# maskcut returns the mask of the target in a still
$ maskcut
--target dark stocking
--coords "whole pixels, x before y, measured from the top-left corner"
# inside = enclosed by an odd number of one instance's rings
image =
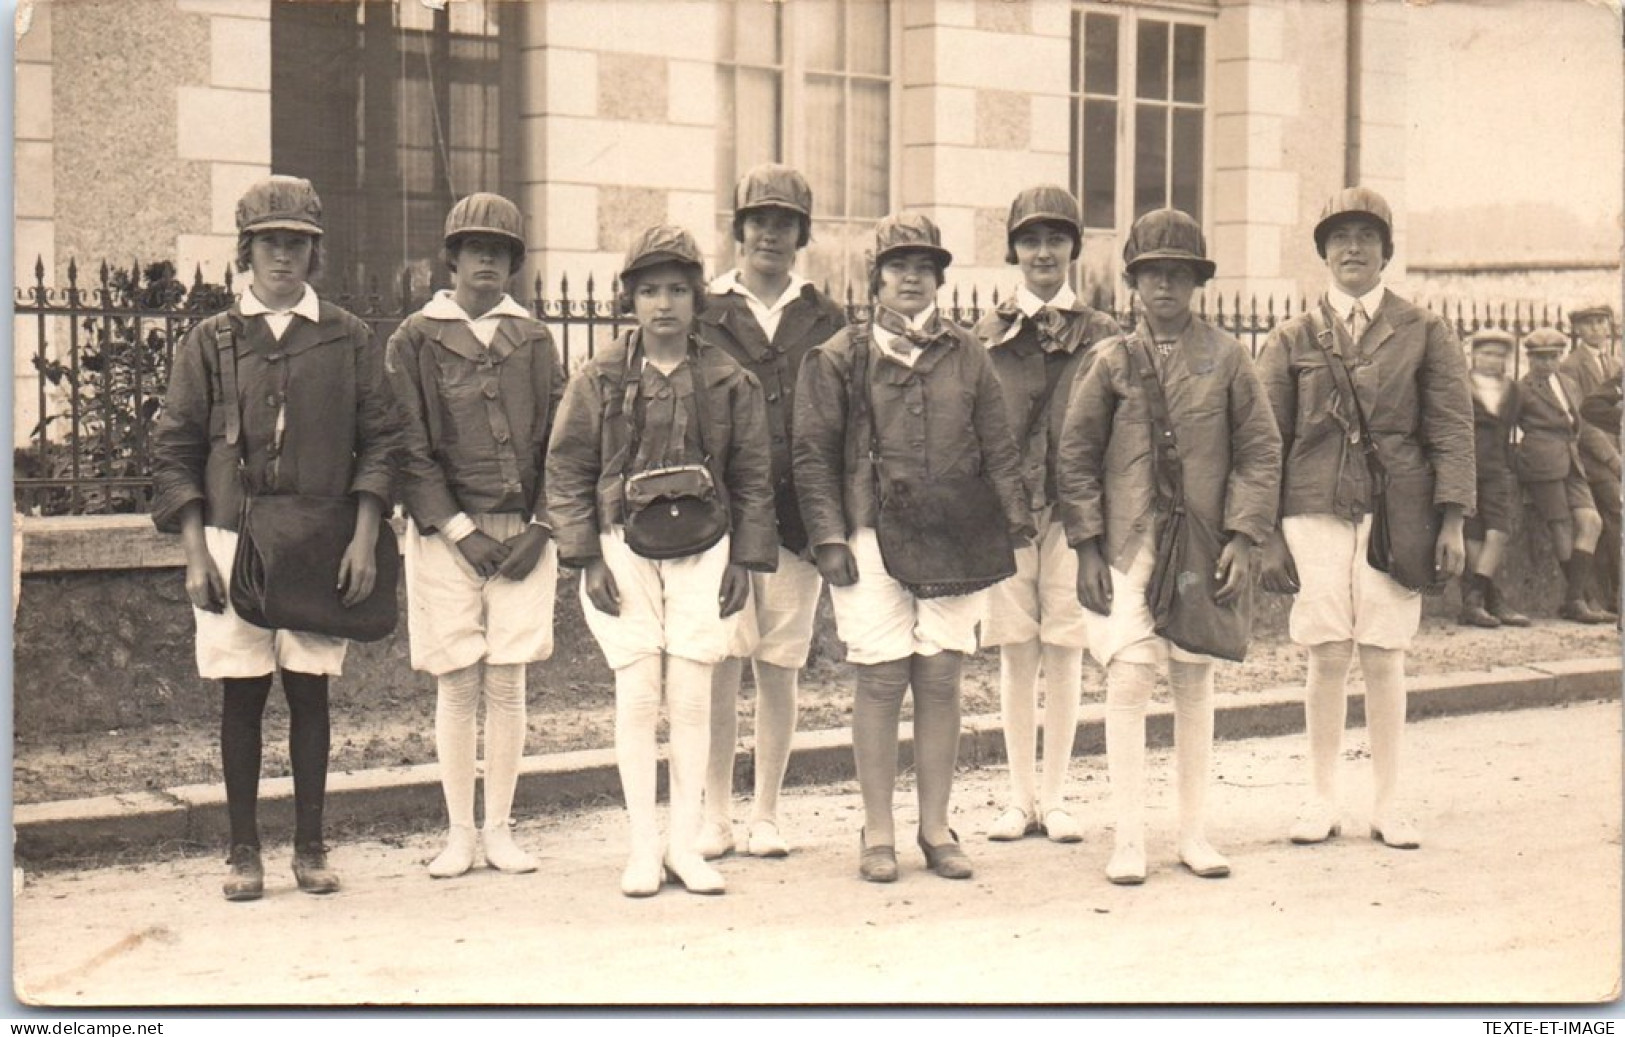
[[[257,823],[257,799],[262,753],[262,718],[271,684],[271,673],[256,677],[224,679],[220,737],[222,763],[226,788],[231,845],[259,846]]]
[[[330,746],[330,720],[327,676],[303,673],[283,669],[282,681],[290,712],[289,751],[293,774],[295,810],[295,850],[319,846],[323,843],[323,812]]]

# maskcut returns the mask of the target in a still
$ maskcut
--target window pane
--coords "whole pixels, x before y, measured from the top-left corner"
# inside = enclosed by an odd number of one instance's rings
[[[735,58],[735,27],[737,0],[720,0],[716,14],[717,34],[717,61],[724,63],[732,62]]]
[[[1085,100],[1082,134],[1083,150],[1081,157],[1084,214],[1086,227],[1111,229],[1115,227],[1117,151],[1117,105],[1114,101]]]
[[[849,216],[878,219],[889,210],[889,84],[854,80],[851,84],[852,115],[849,130],[851,150],[851,190]]]
[[[1166,205],[1165,185],[1167,152],[1167,107],[1142,104],[1136,106],[1136,132],[1134,178],[1134,218]]]
[[[1205,65],[1205,28],[1193,25],[1177,25],[1174,29],[1174,99],[1181,102],[1202,103],[1204,95]]]
[[[1118,91],[1118,43],[1119,29],[1117,16],[1091,13],[1085,16],[1084,90],[1090,93],[1115,95]]]
[[[761,163],[779,160],[780,123],[780,73],[768,70],[741,68],[738,73],[736,101],[737,113],[736,147],[739,172]]]
[[[850,70],[858,73],[885,74],[889,71],[890,45],[889,41],[890,7],[888,0],[853,0],[847,6],[849,22],[848,33],[850,48]]]
[[[1146,19],[1140,21],[1138,28],[1137,67],[1137,85],[1136,96],[1143,99],[1167,99],[1169,76],[1169,23]]]
[[[455,34],[484,35],[496,36],[497,31],[495,19],[488,16],[486,0],[469,0],[465,2],[449,4],[448,9],[450,31]]]
[[[808,75],[806,82],[806,109],[803,114],[805,133],[804,170],[814,194],[818,211],[832,217],[846,216],[846,174],[845,117],[842,78]]]
[[[734,41],[738,61],[745,63],[776,65],[780,63],[780,27],[782,15],[782,4],[766,3],[759,0],[747,0],[734,6],[738,13],[737,34]]]
[[[1172,205],[1183,210],[1201,221],[1201,202],[1203,151],[1203,113],[1199,110],[1186,110],[1176,109],[1173,114],[1172,189]]]
[[[843,69],[844,41],[842,19],[844,5],[836,0],[812,0],[797,5],[797,30],[800,48],[808,68],[823,71],[838,71]]]
[[[736,140],[737,130],[737,106],[735,94],[736,72],[731,68],[719,67],[716,80],[718,101],[715,155],[715,179],[718,211],[731,208],[732,189],[738,168]]]

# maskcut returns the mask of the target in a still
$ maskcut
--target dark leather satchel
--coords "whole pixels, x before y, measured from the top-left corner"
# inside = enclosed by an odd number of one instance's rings
[[[245,622],[264,628],[317,634],[361,641],[377,641],[391,634],[397,622],[400,554],[393,527],[381,520],[374,555],[376,578],[369,597],[347,608],[336,584],[341,562],[354,533],[359,503],[354,499],[254,492],[248,484],[233,330],[228,324],[217,331],[217,349],[225,408],[227,443],[238,448],[245,502],[229,584],[232,607]],[[275,420],[277,455],[284,433],[282,413]],[[275,484],[276,461],[268,469],[269,484]],[[285,384],[277,398],[286,399]],[[286,378],[286,364],[279,366]]]
[[[702,463],[663,467],[636,473],[632,472],[642,438],[644,419],[640,390],[643,355],[639,336],[629,343],[623,406],[629,432],[623,460],[623,525],[627,546],[639,556],[657,560],[681,558],[701,553],[718,543],[729,532],[730,518],[719,493],[711,467],[712,453],[706,441],[707,395],[697,359],[692,362],[693,393],[703,456]]]
[[[273,494],[251,497],[246,505],[230,580],[231,607],[248,623],[265,628],[318,634],[365,642],[378,641],[393,632],[397,623],[400,553],[391,524],[381,520],[374,552],[376,579],[369,597],[353,606],[345,606],[335,580],[354,531],[358,507],[356,499]]]
[[[1015,575],[1015,555],[1003,507],[993,486],[984,474],[946,477],[920,476],[893,479],[884,470],[869,387],[870,341],[866,332],[855,332],[852,357],[854,414],[867,419],[871,467],[876,474],[878,505],[876,534],[886,571],[920,599],[970,594]]]
[[[1252,589],[1250,580],[1228,605],[1216,602],[1218,562],[1225,543],[1222,532],[1201,515],[1186,508],[1183,481],[1183,466],[1161,384],[1145,343],[1136,335],[1127,340],[1129,364],[1142,384],[1151,415],[1153,436],[1152,466],[1158,507],[1164,514],[1156,535],[1154,567],[1145,592],[1155,632],[1184,650],[1238,662],[1243,661],[1252,635]]]
[[[1434,502],[1435,477],[1431,469],[1397,475],[1389,472],[1381,460],[1349,372],[1341,355],[1331,348],[1331,316],[1326,313],[1324,300],[1321,309],[1309,311],[1316,341],[1325,356],[1338,392],[1350,400],[1357,422],[1356,430],[1371,481],[1372,522],[1367,547],[1366,563],[1409,590],[1433,593],[1441,589],[1435,565],[1436,544],[1442,528],[1442,514]]]

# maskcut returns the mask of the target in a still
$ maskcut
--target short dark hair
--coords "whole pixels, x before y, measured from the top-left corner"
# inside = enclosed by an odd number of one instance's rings
[[[687,263],[671,261],[651,265],[624,274],[616,295],[617,311],[623,314],[634,313],[633,298],[640,280],[650,272],[666,266],[674,266],[682,271],[695,299],[695,316],[704,311],[706,304],[706,286],[702,269]]]
[[[1326,259],[1327,243],[1330,236],[1338,227],[1351,223],[1364,223],[1375,227],[1379,232],[1382,242],[1382,256],[1385,263],[1393,259],[1394,249],[1391,228],[1380,218],[1374,214],[1351,210],[1328,219],[1317,227],[1314,235],[1317,252],[1322,259]]]
[[[467,234],[456,234],[444,242],[440,252],[441,259],[446,268],[452,272],[456,273],[456,258],[465,239],[481,232],[472,232]],[[495,234],[486,234],[486,236],[504,241],[508,246],[510,258],[510,275],[517,275],[524,263],[527,251],[521,245]]]
[[[1007,244],[1006,263],[1012,265],[1018,262],[1014,247],[1016,239],[1029,232],[1046,228],[1058,230],[1072,240],[1071,260],[1076,260],[1081,252],[1081,234],[1074,226],[1060,219],[1044,219],[1028,223],[1015,232],[1007,235]]]
[[[1189,260],[1174,258],[1170,258],[1159,261],[1182,263],[1191,268],[1195,276],[1195,283],[1197,287],[1204,286],[1210,279],[1210,275],[1205,275],[1203,266]],[[1135,272],[1125,267],[1122,275],[1124,281],[1128,288],[1135,289]]]
[[[787,213],[797,220],[799,228],[796,249],[806,248],[810,241],[810,220],[806,215],[783,206],[755,206],[736,211],[732,221],[733,239],[737,242],[743,243],[743,226],[745,221],[751,214],[771,210]]]
[[[885,262],[913,252],[924,255],[930,258],[936,284],[936,288],[940,289],[945,284],[945,268],[933,254],[923,249],[905,249],[897,249],[883,259],[872,263],[869,276],[869,292],[871,299],[878,296],[881,272]]]
[[[252,267],[251,253],[252,241],[256,234],[271,233],[269,230],[241,232],[238,237],[236,252],[235,267],[238,272],[248,272]],[[305,275],[307,280],[313,280],[323,269],[325,258],[323,235],[306,235],[314,240],[309,267]]]

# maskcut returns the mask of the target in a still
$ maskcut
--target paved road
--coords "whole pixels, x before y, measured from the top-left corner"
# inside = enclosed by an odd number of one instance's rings
[[[1409,742],[1427,844],[1420,852],[1393,851],[1363,837],[1369,777],[1362,729],[1350,733],[1345,837],[1320,847],[1294,847],[1284,841],[1305,771],[1299,737],[1220,743],[1213,840],[1232,855],[1234,877],[1202,881],[1173,866],[1171,758],[1153,754],[1152,875],[1139,889],[1112,887],[1100,874],[1109,846],[1102,761],[1078,760],[1072,798],[1091,835],[1079,846],[984,841],[1005,775],[992,769],[963,775],[956,797],[956,821],[979,870],[971,882],[947,882],[922,871],[917,853],[903,851],[904,879],[891,887],[863,884],[855,875],[858,805],[852,786],[795,792],[784,819],[802,848],[786,861],[725,860],[729,895],[703,899],[671,887],[653,900],[627,901],[616,890],[624,843],[621,815],[607,810],[526,822],[520,840],[543,855],[542,870],[524,878],[481,872],[447,883],[428,880],[423,866],[436,850],[430,838],[339,846],[334,858],[347,883],[344,893],[320,900],[293,891],[285,846],[270,853],[272,889],[262,902],[233,906],[217,895],[222,864],[214,858],[31,876],[14,909],[17,994],[43,1004],[837,1002],[1586,1001],[1617,995],[1621,965],[1621,708],[1612,702],[1414,723]],[[900,796],[900,818],[912,821],[912,802]]]

